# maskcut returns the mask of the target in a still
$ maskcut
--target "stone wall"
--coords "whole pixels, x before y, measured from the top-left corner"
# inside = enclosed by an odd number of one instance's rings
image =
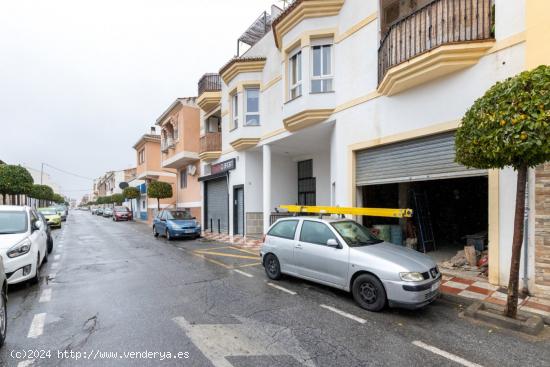
[[[535,292],[537,296],[542,296],[550,298],[550,161],[537,167],[535,171],[535,264]]]
[[[263,212],[246,212],[246,236],[256,236],[261,237],[263,234]]]

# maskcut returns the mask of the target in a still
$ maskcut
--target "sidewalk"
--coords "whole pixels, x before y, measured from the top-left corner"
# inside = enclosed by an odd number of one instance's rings
[[[208,231],[202,233],[202,237],[205,239],[218,241],[223,242],[234,245],[244,248],[252,250],[259,250],[263,241],[257,238],[248,238],[245,236],[234,236],[226,234],[220,234],[213,232],[206,232]]]

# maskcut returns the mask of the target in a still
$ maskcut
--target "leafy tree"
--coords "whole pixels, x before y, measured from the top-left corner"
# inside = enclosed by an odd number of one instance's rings
[[[108,195],[109,196],[106,196],[103,198],[104,202],[102,203],[106,204],[110,204],[113,203],[112,196]]]
[[[124,200],[124,198],[123,194],[117,193],[118,194],[113,194],[111,197],[111,202],[117,204],[117,205],[121,205]]]
[[[58,204],[63,204],[65,203],[65,199],[62,195],[55,193],[52,198],[52,201]]]
[[[53,200],[54,196],[54,192],[52,188],[51,187],[46,185],[34,184],[31,188],[31,189],[28,195],[32,198],[39,200],[39,206],[42,206],[44,201],[48,201]]]
[[[138,199],[141,195],[140,191],[138,188],[134,187],[128,187],[124,189],[122,194],[126,199],[130,199],[131,208],[132,214],[133,212],[133,203],[132,199]]]
[[[172,190],[172,186],[168,183],[160,181],[152,181],[147,188],[147,195],[152,198],[157,198],[157,209],[160,210],[160,199],[171,198],[173,194]]]
[[[526,71],[493,86],[467,111],[456,134],[456,160],[466,166],[484,169],[500,169],[509,166],[517,170],[517,186],[513,241],[507,303],[505,312],[506,316],[515,318],[517,314],[519,271],[523,234],[523,222],[525,206],[525,193],[528,168],[538,165],[550,160],[550,66],[542,65],[530,71]]]
[[[6,204],[6,195],[13,195],[28,194],[30,191],[34,182],[33,178],[30,174],[23,166],[3,164],[0,167],[0,192],[3,196],[3,204]]]

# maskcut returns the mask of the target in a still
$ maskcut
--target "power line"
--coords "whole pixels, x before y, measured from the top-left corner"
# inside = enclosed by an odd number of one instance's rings
[[[46,163],[43,163],[43,165],[47,166],[65,174],[70,175],[75,177],[92,181],[94,180],[93,178],[82,176],[81,175],[70,172],[56,167]]]

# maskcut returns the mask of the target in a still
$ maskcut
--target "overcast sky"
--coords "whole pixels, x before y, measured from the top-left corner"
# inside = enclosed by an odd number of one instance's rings
[[[0,159],[12,164],[23,164],[39,169],[41,162],[87,177],[97,177],[106,171],[127,168],[136,164],[132,146],[177,97],[196,95],[198,79],[206,72],[215,72],[236,53],[236,40],[263,10],[269,10],[272,3],[280,3],[275,0],[29,0],[0,0]],[[46,167],[45,171],[61,186],[64,194],[78,199],[91,188],[92,182],[67,175]]]

